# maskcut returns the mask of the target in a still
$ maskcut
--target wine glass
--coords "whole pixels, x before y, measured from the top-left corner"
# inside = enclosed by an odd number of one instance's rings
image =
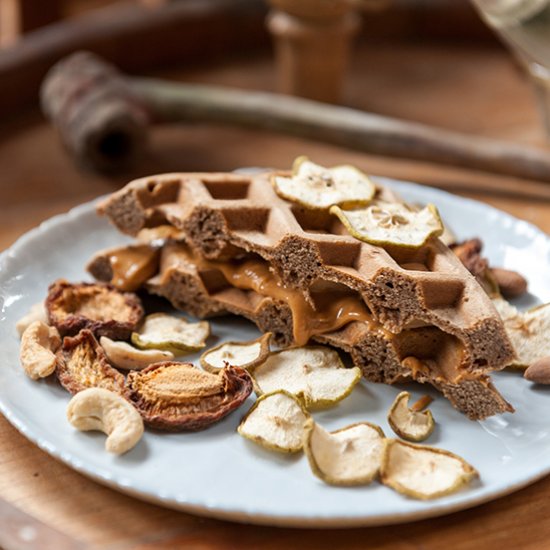
[[[472,0],[483,18],[490,26],[496,30],[530,74],[534,85],[547,136],[550,140],[550,0]]]

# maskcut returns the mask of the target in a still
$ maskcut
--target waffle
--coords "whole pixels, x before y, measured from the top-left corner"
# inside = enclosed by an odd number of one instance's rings
[[[272,190],[268,173],[250,177],[233,174],[169,174],[135,181],[103,202],[98,208],[124,233],[136,235],[144,228],[171,225],[180,231],[189,246],[172,242],[163,248],[159,274],[147,283],[148,290],[166,297],[176,306],[201,317],[229,312],[245,316],[255,322],[261,330],[274,332],[277,343],[283,345],[298,344],[296,312],[287,296],[267,294],[250,283],[239,289],[227,267],[252,262],[274,272],[286,292],[301,296],[300,308],[311,311],[311,318],[320,317],[319,297],[355,300],[363,309],[356,322],[351,315],[344,324],[308,335],[314,340],[327,343],[348,351],[367,379],[392,383],[409,379],[431,383],[446,395],[455,406],[472,418],[481,418],[511,409],[490,383],[488,372],[502,368],[513,358],[513,350],[500,320],[489,299],[475,280],[448,248],[436,238],[418,250],[373,246],[350,237],[338,220],[325,212],[308,210],[279,198]],[[106,279],[106,274],[94,273],[100,278]]]

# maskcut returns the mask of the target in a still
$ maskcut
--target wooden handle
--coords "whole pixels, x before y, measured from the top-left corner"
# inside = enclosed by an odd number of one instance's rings
[[[330,143],[372,154],[426,161],[542,181],[550,182],[550,152],[546,150],[463,134],[338,106],[333,106],[309,100],[261,92],[252,92],[205,86],[173,83],[149,79],[130,79],[131,87],[158,120],[172,121],[216,122],[269,130]]]

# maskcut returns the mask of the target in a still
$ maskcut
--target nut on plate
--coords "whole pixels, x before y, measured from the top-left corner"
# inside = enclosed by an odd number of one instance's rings
[[[109,284],[101,283],[88,283],[72,284],[65,280],[61,279],[50,285],[45,303],[50,324],[56,327],[62,336],[78,334],[80,330],[87,329],[93,332],[97,337],[106,336],[115,340],[126,340],[137,327],[143,318],[144,312],[139,298],[134,293],[122,293]]]
[[[529,366],[524,373],[524,378],[535,383],[547,385],[550,384],[550,356],[546,356],[539,359]]]
[[[216,373],[227,364],[240,367],[249,370],[259,365],[265,361],[270,351],[269,343],[273,333],[268,332],[257,339],[246,342],[239,342],[235,341],[225,342],[215,347],[208,350],[201,355],[200,360],[201,366],[206,370],[210,372]]]
[[[332,432],[327,431],[311,419],[305,423],[304,434],[304,449],[313,473],[328,484],[347,486],[368,484],[376,477],[379,471],[384,445],[384,434],[381,428],[367,422],[356,423]]]
[[[44,324],[48,324],[47,314],[45,309],[44,302],[40,302],[33,305],[28,312],[22,318],[17,321],[16,325],[16,329],[20,337],[21,337],[25,330],[29,325],[35,321],[40,321],[44,323]]]
[[[170,431],[193,430],[201,430],[220,420],[243,403],[252,391],[252,381],[248,373],[239,367],[226,367],[218,374],[207,373],[190,363],[168,361],[152,365],[141,371],[131,371],[126,381],[130,393],[129,398],[141,414],[146,424],[159,429]]]
[[[408,407],[410,396],[409,392],[404,391],[398,394],[388,413],[388,422],[393,431],[401,438],[416,442],[426,440],[434,430],[435,424],[431,411],[416,411]]]
[[[297,397],[283,390],[279,390],[259,397],[251,408],[242,419],[238,427],[238,433],[244,437],[268,449],[285,453],[292,453],[300,451],[303,445],[303,437],[304,425],[310,415]]]
[[[104,432],[108,436],[105,443],[106,451],[116,454],[122,454],[133,448],[142,437],[144,430],[143,422],[137,410],[125,399],[118,394],[103,388],[88,388],[74,395],[67,406],[67,417],[70,423],[79,430],[84,431],[95,430]]]
[[[56,327],[51,327],[39,320],[35,320],[23,331],[20,347],[20,361],[26,373],[31,379],[35,380],[49,376],[55,371],[57,360],[55,352],[62,342]]]
[[[436,498],[455,492],[475,478],[479,476],[478,472],[462,458],[446,450],[425,446],[417,445],[394,439],[388,439],[385,446],[380,471],[380,476],[382,483],[401,493],[411,497],[424,500]]]
[[[285,390],[303,399],[307,409],[313,408],[328,407],[334,405],[349,395],[362,376],[359,367],[346,368],[342,362],[338,353],[331,348],[320,346],[305,346],[278,351],[270,354],[264,363],[251,370],[255,383],[255,389],[259,395],[279,390]]]
[[[492,267],[491,272],[496,282],[503,297],[507,299],[511,299],[516,298],[522,295],[527,291],[528,283],[526,279],[518,272],[501,268]]]
[[[154,363],[175,359],[172,352],[153,349],[147,350],[140,350],[123,341],[114,341],[104,336],[100,337],[100,344],[106,355],[109,362],[116,367],[125,370],[141,370]]]
[[[64,338],[62,347],[57,351],[57,360],[56,375],[62,386],[69,392],[74,394],[91,387],[100,387],[123,395],[127,394],[124,376],[111,366],[108,362],[104,351],[90,330],[84,329],[77,336]]]
[[[207,338],[210,334],[210,326],[208,322],[204,321],[193,323],[180,316],[169,315],[164,313],[155,313],[147,316],[139,330],[132,333],[131,339],[133,344],[140,349],[153,349],[169,351],[177,356],[186,353],[196,352],[205,347]]]

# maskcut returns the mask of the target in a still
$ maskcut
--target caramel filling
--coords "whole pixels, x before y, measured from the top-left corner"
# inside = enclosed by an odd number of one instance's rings
[[[133,291],[137,289],[149,278],[154,275],[158,267],[158,262],[159,250],[147,244],[141,245],[134,245],[118,249],[109,254],[109,261],[112,272],[111,284],[120,290],[125,291]]]
[[[268,264],[261,260],[249,260],[239,264],[216,262],[196,258],[195,263],[199,269],[216,269],[220,271],[231,286],[245,290],[252,290],[263,296],[275,299],[286,303],[291,310],[293,321],[293,336],[297,345],[305,345],[312,336],[336,330],[353,321],[360,321],[368,323],[371,329],[380,328],[364,303],[356,295],[340,292],[334,292],[317,299],[315,308],[307,302],[301,291],[285,286],[278,276],[270,270]]]

